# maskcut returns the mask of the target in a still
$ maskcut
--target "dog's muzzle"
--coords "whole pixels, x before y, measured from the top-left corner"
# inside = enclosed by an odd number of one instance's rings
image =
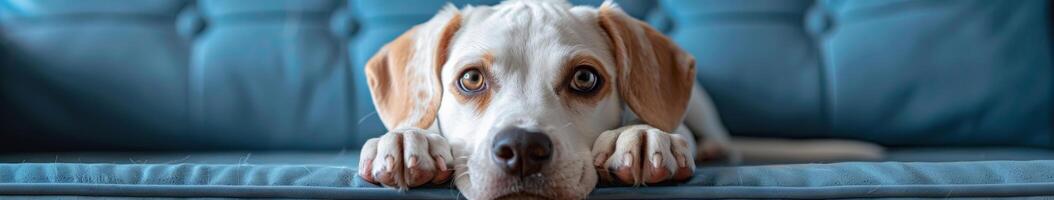
[[[493,160],[497,166],[509,175],[521,177],[525,177],[539,173],[542,169],[551,159],[553,152],[552,143],[549,137],[545,134],[541,132],[532,132],[522,128],[510,127],[503,129],[496,134],[492,144]]]

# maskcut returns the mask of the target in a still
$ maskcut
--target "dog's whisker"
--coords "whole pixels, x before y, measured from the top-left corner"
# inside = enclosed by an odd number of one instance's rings
[[[364,123],[365,121],[365,120],[374,115],[378,113],[375,110],[374,112],[368,113],[360,118],[357,122],[357,125],[360,125]]]

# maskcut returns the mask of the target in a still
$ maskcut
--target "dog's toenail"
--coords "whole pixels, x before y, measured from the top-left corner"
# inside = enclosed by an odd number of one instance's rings
[[[407,168],[411,168],[416,167],[419,163],[417,156],[411,156],[407,163]]]
[[[678,163],[678,167],[680,167],[682,168],[687,166],[686,160],[684,156],[683,155],[679,155],[677,158]]]
[[[436,156],[434,158],[435,162],[436,160],[436,165],[438,165],[438,169],[441,171],[447,171],[448,169],[446,165],[445,161],[442,157]]]
[[[392,169],[395,168],[394,164],[394,158],[391,156],[387,156],[385,160],[386,160],[385,168],[385,172],[390,173],[394,170]]]
[[[652,161],[653,168],[660,168],[660,165],[662,161],[662,158],[660,154],[658,153],[656,153],[652,155],[651,163]]]
[[[602,155],[595,157],[594,164],[594,166],[599,166],[603,165],[604,161],[607,159],[607,155],[603,155],[602,153]]]
[[[634,160],[632,155],[629,153],[625,153],[623,157],[623,166],[627,167],[631,167],[634,162],[632,161]]]

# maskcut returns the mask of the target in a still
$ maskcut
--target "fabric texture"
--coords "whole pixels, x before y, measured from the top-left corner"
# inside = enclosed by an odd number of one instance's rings
[[[710,167],[700,169],[690,181],[675,185],[656,185],[638,188],[605,186],[594,191],[590,197],[600,199],[711,198],[831,198],[952,197],[1019,197],[1042,196],[1054,197],[1054,172],[1048,170],[1054,166],[1052,161],[978,161],[937,163],[915,162],[900,162],[775,165],[736,167]],[[257,165],[173,164],[123,164],[24,163],[20,164],[0,164],[0,195],[25,195],[149,197],[322,198],[396,198],[447,199],[458,197],[458,192],[448,185],[413,189],[404,192],[375,186],[355,177],[355,169],[344,166],[312,165]]]
[[[185,197],[208,198],[402,198],[445,199],[458,197],[458,192],[448,185],[412,189],[405,192],[379,187],[355,177],[358,151],[268,151],[264,152],[121,152],[25,153],[0,155],[0,175],[0,199],[22,195],[46,195],[50,197]],[[1042,149],[1014,148],[915,148],[889,150],[887,162],[856,162],[821,164],[786,164],[747,166],[702,166],[693,178],[685,183],[657,185],[638,188],[601,185],[590,197],[601,199],[691,198],[812,198],[975,197],[980,198],[1054,196],[1054,172],[1049,170],[1054,164],[1054,152]]]
[[[198,164],[233,165],[319,165],[356,167],[358,160],[359,152],[355,150],[311,151],[280,151],[268,150],[266,151],[200,151],[151,152],[143,151],[121,152],[40,152],[0,153],[0,163],[72,163],[89,164],[96,163],[119,164],[177,164],[181,163]],[[896,148],[887,150],[882,161],[909,162],[949,162],[1002,160],[1009,161],[1054,160],[1054,152],[1047,149],[1037,148],[932,148]],[[741,165],[794,164],[782,162],[746,162]]]

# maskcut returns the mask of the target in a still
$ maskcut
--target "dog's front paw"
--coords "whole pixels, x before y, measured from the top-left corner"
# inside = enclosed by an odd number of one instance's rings
[[[694,172],[695,166],[689,144],[690,140],[680,135],[667,133],[648,125],[632,125],[604,132],[594,143],[592,151],[594,158],[594,164],[602,180],[612,182],[616,180],[622,183],[637,185],[662,182],[670,180],[681,181],[690,178]]]
[[[438,184],[449,180],[453,171],[451,165],[453,160],[450,147],[445,139],[437,133],[421,129],[399,129],[388,133],[378,138],[374,138],[367,141],[360,154],[359,171],[358,175],[367,181],[376,184],[403,189],[419,186],[429,183]]]

